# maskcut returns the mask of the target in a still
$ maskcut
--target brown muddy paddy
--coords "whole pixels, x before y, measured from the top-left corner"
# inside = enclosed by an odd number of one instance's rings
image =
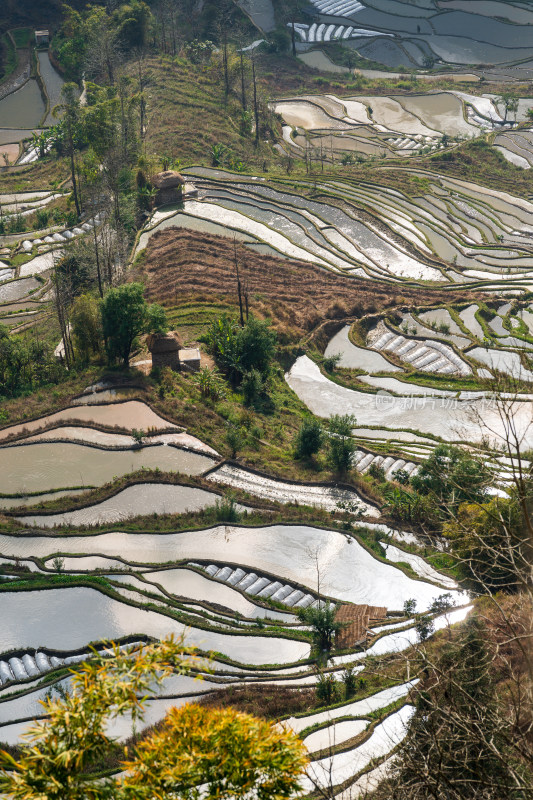
[[[106,450],[79,444],[58,442],[20,445],[0,449],[0,473],[2,477],[2,492],[7,495],[22,492],[35,492],[76,486],[99,486],[117,477],[143,468],[177,472],[189,475],[199,475],[215,463],[206,456],[164,445],[152,446],[135,450]]]
[[[153,430],[163,430],[178,427],[172,423],[165,420],[158,415],[147,405],[140,401],[133,400],[125,402],[99,406],[97,405],[67,408],[53,414],[31,421],[23,422],[0,430],[0,441],[4,440],[11,436],[18,436],[68,421],[88,422],[104,427],[117,428],[128,430],[138,429],[147,432]]]

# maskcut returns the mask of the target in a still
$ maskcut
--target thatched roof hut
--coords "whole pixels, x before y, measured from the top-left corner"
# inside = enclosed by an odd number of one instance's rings
[[[176,370],[180,370],[180,363],[179,354],[181,347],[177,334],[173,331],[166,334],[152,334],[148,337],[147,342],[148,348],[152,355],[152,367],[158,367],[169,366]]]
[[[154,203],[157,206],[178,202],[182,196],[183,188],[185,185],[185,178],[179,172],[172,170],[168,170],[156,174],[152,177],[151,182],[156,191]]]
[[[172,170],[168,170],[155,174],[151,180],[153,186],[157,189],[169,189],[184,186],[186,181],[184,177],[179,172]]]

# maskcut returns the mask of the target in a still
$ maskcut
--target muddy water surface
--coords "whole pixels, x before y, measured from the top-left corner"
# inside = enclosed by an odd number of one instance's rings
[[[132,450],[106,450],[79,444],[57,442],[53,443],[39,443],[9,447],[0,449],[0,473],[2,477],[2,491],[6,494],[42,491],[63,488],[70,486],[99,486],[119,476],[135,471],[143,467],[151,469],[159,468],[164,471],[175,471],[196,476],[214,464],[212,459],[202,455],[162,445]]]

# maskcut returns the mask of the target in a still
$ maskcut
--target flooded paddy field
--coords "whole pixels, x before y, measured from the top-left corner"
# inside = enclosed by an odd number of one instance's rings
[[[457,91],[438,91],[403,95],[338,97],[331,95],[302,96],[289,99],[281,99],[271,104],[272,109],[281,116],[287,128],[284,140],[294,155],[298,149],[307,149],[310,158],[321,147],[329,157],[340,158],[344,152],[357,152],[363,156],[373,154],[383,157],[406,157],[431,153],[465,139],[469,139],[488,131],[507,130],[511,138],[518,136],[512,129],[516,117],[507,119],[497,97],[493,95],[477,96]],[[526,120],[526,110],[533,105],[533,100],[524,99],[520,101],[516,116],[518,121]],[[502,133],[496,143],[501,146],[507,135]]]
[[[0,99],[0,144],[16,143],[26,139],[31,139],[33,130],[37,131],[55,123],[57,119],[53,116],[52,109],[59,104],[61,89],[64,83],[63,79],[51,64],[48,51],[38,51],[36,57],[39,81],[36,77],[31,77],[23,83],[21,87]],[[20,163],[26,163],[23,156]]]
[[[43,675],[54,685],[54,674],[67,664],[73,667],[87,656],[86,646],[90,640],[159,637],[184,630],[181,614],[187,613],[187,643],[218,653],[205,680],[197,683],[192,677],[175,675],[167,678],[151,704],[147,725],[159,721],[169,707],[225,686],[261,683],[295,687],[313,684],[318,680],[309,661],[309,643],[298,638],[299,622],[290,604],[317,603],[315,549],[323,572],[321,592],[336,598],[382,602],[386,585],[390,607],[400,607],[407,596],[416,597],[422,609],[441,593],[445,578],[420,559],[417,567],[426,573],[422,580],[414,580],[385,559],[379,561],[353,538],[339,532],[303,526],[272,526],[254,529],[224,525],[200,531],[164,534],[110,532],[98,534],[60,536],[36,534],[0,535],[0,550],[5,560],[38,559],[39,569],[55,570],[60,558],[62,573],[75,577],[79,570],[106,570],[107,593],[92,588],[69,586],[38,591],[18,591],[4,596],[9,622],[0,633],[0,739],[15,743],[31,718],[41,717],[38,701],[42,691],[33,681]],[[319,752],[324,736],[340,745],[368,726],[367,715],[407,697],[413,683],[394,686],[328,712],[287,719],[283,724],[301,733],[310,752]],[[415,638],[412,618],[376,627],[371,640],[383,653],[401,650]],[[388,717],[376,727],[366,746],[349,752],[363,764],[371,752],[377,756],[388,753],[380,739],[380,725],[390,724]],[[357,648],[333,660],[330,669],[339,676],[347,663],[354,662],[356,671],[365,674],[365,652]],[[287,610],[272,609],[266,599],[279,597]],[[453,585],[448,585],[455,602],[460,605],[464,599]],[[131,725],[116,728],[119,738],[129,735]],[[306,732],[319,721],[323,725],[319,733]],[[361,720],[348,723],[337,718],[348,715]],[[402,558],[398,548],[391,552],[394,560]],[[466,612],[457,610],[458,619]]]
[[[308,184],[301,179],[296,188],[288,181],[278,181],[274,187],[227,172],[193,168],[188,171],[202,191],[202,199],[184,202],[187,215],[227,225],[228,234],[249,233],[284,255],[314,263],[333,271],[355,276],[397,281],[407,279],[425,283],[476,284],[490,289],[508,287],[527,288],[532,282],[529,275],[533,265],[533,204],[528,200],[452,178],[443,178],[423,170],[410,172],[428,183],[429,189],[414,198],[372,183],[351,183],[345,180],[324,180],[315,184],[319,199],[308,200],[300,194]],[[379,229],[358,218],[358,207],[369,210],[380,225]],[[328,202],[329,196],[342,201],[343,209]],[[406,242],[402,246],[396,236]]]
[[[171,676],[151,703],[146,724],[159,721],[169,707],[225,686],[261,683],[298,687],[313,685],[318,679],[308,660],[311,644],[302,638],[297,609],[318,603],[315,552],[321,571],[320,595],[339,601],[384,606],[382,624],[389,609],[399,615],[406,598],[415,597],[421,610],[428,607],[447,588],[458,606],[466,600],[451,580],[420,558],[392,544],[386,525],[376,526],[384,540],[382,559],[375,557],[351,535],[321,528],[279,525],[256,528],[223,525],[208,529],[165,534],[120,532],[56,535],[55,525],[84,526],[119,523],[141,514],[181,513],[214,505],[219,495],[195,487],[149,483],[132,485],[94,506],[46,515],[29,512],[17,518],[27,530],[0,537],[2,569],[24,562],[30,575],[58,573],[90,580],[93,574],[105,579],[107,590],[77,586],[5,594],[8,622],[0,635],[0,738],[15,744],[31,718],[39,718],[39,688],[31,685],[40,674],[53,683],[55,673],[67,664],[73,666],[85,657],[89,641],[169,635],[187,629],[188,642],[218,653],[212,672],[199,685],[191,677]],[[211,467],[217,455],[207,445],[156,414],[145,402],[111,395],[104,385],[90,388],[78,400],[103,398],[106,402],[73,405],[49,416],[4,428],[0,433],[0,458],[9,459],[9,488],[15,491],[40,491],[61,501],[65,480],[75,483],[80,470],[83,482],[101,483],[110,475],[136,468],[137,462],[197,474]],[[245,488],[250,494],[285,502],[298,495],[299,502],[334,505],[343,494],[324,487],[289,484],[228,467],[209,472],[215,482]],[[399,651],[417,639],[412,618],[379,625],[371,632],[369,654]],[[348,724],[331,716],[319,736],[311,733],[306,744],[313,753],[326,735],[343,745],[354,731],[365,731],[368,720]],[[386,707],[389,697],[408,700],[405,686],[361,700],[360,715]],[[346,663],[354,662],[356,671],[365,674],[365,652],[356,646],[333,662],[330,669],[340,676]],[[370,752],[387,755],[377,733],[388,718],[377,725],[365,750],[351,751],[364,764]],[[131,429],[147,431],[142,448],[135,450]],[[118,737],[129,735],[132,726],[127,721],[116,728]],[[343,342],[349,362],[354,358],[346,330]],[[398,561],[411,564],[410,573],[396,565]],[[303,720],[303,732],[313,722]],[[368,513],[380,513],[369,504]],[[270,599],[282,604],[273,609]],[[375,359],[387,360],[376,351]]]
[[[483,396],[482,391],[479,396],[458,398],[435,396],[413,398],[406,384],[405,397],[385,392],[375,395],[342,387],[323,376],[318,367],[303,355],[295,363],[288,375],[288,383],[313,413],[327,418],[343,407],[345,413],[352,413],[361,425],[383,425],[388,428],[434,434],[446,441],[465,442],[479,442],[483,433],[480,420],[484,421],[486,432],[491,431],[491,441],[500,448],[506,439],[505,425],[498,412],[498,408]],[[531,402],[529,398],[515,401],[513,411],[516,427],[523,439],[524,446],[531,447],[533,443]]]
[[[24,492],[39,492],[68,487],[99,486],[109,481],[115,476],[121,476],[144,467],[150,469],[158,468],[165,472],[179,472],[185,475],[198,475],[214,464],[212,459],[199,454],[163,445],[150,446],[140,449],[108,450],[93,446],[61,442],[37,442],[25,444],[0,448],[0,469],[3,475],[2,490],[6,495]]]
[[[145,724],[156,724],[171,707],[225,687],[261,684],[306,688],[317,684],[309,633],[297,612],[330,601],[365,609],[364,635],[335,653],[325,669],[339,680],[350,664],[361,683],[357,700],[285,719],[284,724],[301,735],[313,761],[301,788],[309,791],[311,776],[330,776],[343,800],[371,786],[388,771],[391,749],[402,739],[413,712],[416,683],[405,676],[383,690],[365,689],[377,658],[406,651],[419,642],[415,614],[405,615],[404,602],[414,598],[421,613],[447,592],[456,606],[449,615],[433,616],[436,630],[461,621],[469,613],[468,598],[434,556],[437,551],[412,530],[394,530],[359,476],[382,474],[386,480],[415,475],[438,441],[466,443],[493,464],[497,491],[509,484],[510,467],[499,451],[481,450],[480,419],[502,437],[493,391],[504,377],[520,381],[512,412],[529,448],[533,383],[533,310],[527,294],[533,283],[533,203],[529,199],[411,166],[410,157],[438,153],[486,132],[505,156],[527,170],[533,163],[529,130],[507,124],[495,96],[433,90],[424,82],[424,91],[375,98],[369,85],[348,97],[304,94],[272,101],[282,119],[284,152],[302,159],[306,150],[322,148],[336,160],[346,154],[394,159],[421,188],[415,194],[380,185],[379,173],[368,170],[366,180],[350,181],[338,168],[307,179],[301,171],[273,178],[205,167],[185,168],[199,196],[154,212],[138,236],[135,256],[146,247],[154,233],[174,226],[233,238],[252,248],[347,277],[400,287],[442,290],[437,304],[409,304],[359,320],[343,319],[322,338],[319,355],[312,346],[287,369],[286,381],[301,401],[319,417],[354,412],[353,488],[286,479],[222,460],[213,448],[142,402],[136,388],[90,387],[63,410],[0,428],[1,507],[17,521],[0,535],[0,566],[5,624],[0,632],[0,741],[17,742],[29,719],[40,717],[41,679],[64,688],[64,668],[87,658],[90,641],[160,638],[187,629],[188,643],[216,652],[211,671],[200,684],[190,676],[172,675],[151,702]],[[340,4],[315,0],[318,19],[298,24],[301,56],[328,66],[327,54],[305,49],[325,41],[348,42],[361,54],[387,63],[420,64],[432,53],[459,64],[533,55],[526,7],[491,2],[491,15],[474,0],[418,5],[415,17],[394,0],[373,0],[372,8],[353,0]],[[66,242],[92,232],[99,219],[63,230],[33,233],[19,243],[28,260],[6,258],[0,269],[0,318],[14,325],[30,320],[51,288],[50,270]],[[283,504],[313,506],[334,513],[347,504],[346,524],[250,526],[245,515],[256,498],[283,512]],[[215,503],[233,490],[247,493],[241,524],[225,523],[196,530],[158,532],[148,517],[207,510],[204,525],[213,525]],[[36,105],[26,119],[12,118],[0,134],[11,147],[38,125],[50,125],[62,82],[42,52],[38,62],[50,107]],[[192,485],[158,482],[157,474],[86,506],[83,491],[143,468],[203,477]],[[5,213],[32,213],[57,199],[51,191],[0,197]],[[252,0],[246,13],[261,19],[265,32],[275,19],[269,0]],[[466,302],[443,303],[447,289],[473,289]],[[318,355],[341,356],[333,379],[328,377]],[[131,733],[131,719],[115,727],[120,739]],[[531,101],[522,97],[516,119],[523,121]],[[41,501],[56,500],[53,513],[43,513]],[[457,81],[479,77],[470,65]]]
[[[496,2],[448,2],[424,4],[416,2],[391,2],[376,0],[370,6],[357,2],[330,2],[315,0],[314,4],[319,18],[311,24],[302,13],[295,26],[301,52],[315,46],[341,40],[357,48],[361,55],[390,67],[423,67],[427,57],[457,66],[510,64],[530,58],[533,54],[530,32],[533,21],[533,11],[523,4]]]
[[[23,129],[27,131],[40,126],[45,110],[45,104],[37,80],[31,78],[18,90],[0,100],[0,127],[4,128]]]

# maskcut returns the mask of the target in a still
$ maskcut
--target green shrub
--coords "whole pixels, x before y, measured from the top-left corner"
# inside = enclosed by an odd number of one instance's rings
[[[216,501],[214,508],[214,517],[217,522],[236,523],[241,519],[241,515],[233,498],[224,497]]]
[[[211,369],[207,367],[203,367],[195,377],[194,380],[201,392],[202,396],[209,398],[216,401],[224,399],[227,395],[225,383],[219,371],[215,368]]]
[[[351,467],[352,458],[356,448],[354,441],[351,434],[353,428],[356,424],[356,419],[351,415],[333,415],[330,419],[329,424],[329,428],[331,435],[328,442],[328,462],[332,470],[341,475],[347,474]]]
[[[301,621],[310,626],[314,644],[319,658],[328,657],[333,647],[335,634],[341,629],[342,623],[336,620],[336,605],[328,602],[319,606],[314,606],[298,609],[298,616]]]
[[[323,358],[321,362],[325,370],[329,373],[333,373],[335,369],[338,365],[342,357],[342,354],[336,354]]]
[[[342,682],[344,686],[344,698],[348,700],[355,695],[357,686],[357,682],[355,668],[352,666],[346,668],[342,674]]]
[[[410,481],[410,475],[405,469],[399,469],[394,472],[392,476],[394,480],[402,485],[408,485]]]
[[[25,221],[24,217],[20,214],[16,214],[8,219],[8,229],[10,233],[19,233],[24,231],[26,227]]]
[[[245,405],[250,406],[260,397],[264,387],[264,380],[260,372],[256,369],[253,369],[243,375],[241,386],[243,397]]]
[[[242,434],[241,429],[232,423],[228,423],[225,439],[230,448],[232,458],[236,458],[238,451],[244,446],[244,438]]]
[[[330,705],[336,702],[339,698],[339,686],[333,673],[321,673],[318,678],[316,685],[316,694],[319,701],[325,705]]]
[[[385,479],[385,473],[384,469],[380,466],[372,462],[368,470],[368,474],[374,479],[382,483]]]
[[[44,209],[39,209],[36,213],[35,229],[39,229],[46,228],[48,225],[50,214],[48,210]]]
[[[309,459],[318,452],[322,446],[324,438],[324,433],[323,428],[319,420],[312,418],[306,418],[303,421],[296,436],[295,445],[295,458],[302,458]]]

